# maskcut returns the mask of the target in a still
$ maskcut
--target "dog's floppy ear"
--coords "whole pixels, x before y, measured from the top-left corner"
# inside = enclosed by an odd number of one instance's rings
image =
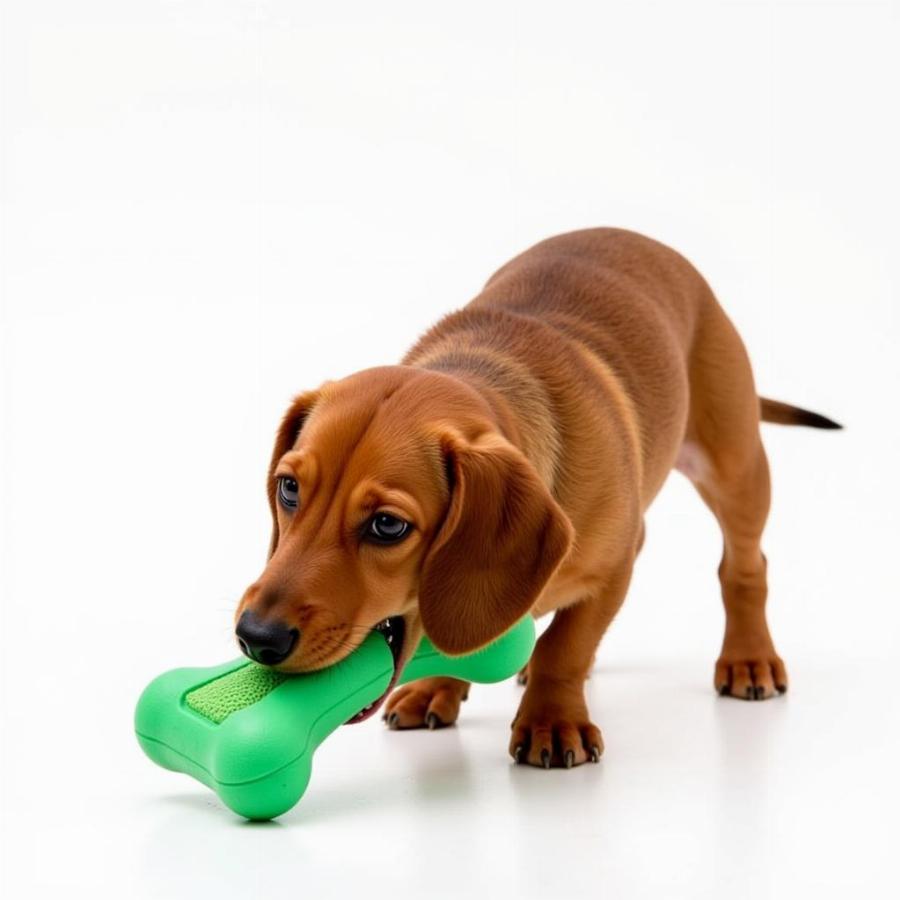
[[[276,489],[274,474],[281,457],[292,448],[303,424],[319,396],[318,391],[312,390],[301,394],[295,397],[283,418],[277,432],[267,477],[267,491],[272,520],[272,529],[268,557],[271,558],[277,546],[279,535]]]
[[[472,443],[454,432],[440,436],[451,492],[447,514],[423,562],[419,591],[419,608],[424,630],[436,647],[447,654],[462,654],[478,649],[504,632],[530,610],[543,588],[569,550],[573,539],[573,526],[523,454],[498,434],[490,434]]]

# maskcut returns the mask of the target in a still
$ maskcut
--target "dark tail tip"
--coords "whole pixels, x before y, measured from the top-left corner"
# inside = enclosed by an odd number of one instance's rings
[[[760,396],[761,421],[785,425],[797,425],[830,430],[840,430],[844,426],[818,413]]]
[[[817,413],[801,409],[798,409],[798,414],[796,420],[796,424],[815,428],[833,430],[843,430],[843,425]]]

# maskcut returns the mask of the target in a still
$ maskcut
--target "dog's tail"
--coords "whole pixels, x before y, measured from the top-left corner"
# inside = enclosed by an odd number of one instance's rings
[[[843,429],[842,425],[820,414],[801,408],[763,397],[759,397],[761,420],[765,422],[787,425],[799,425],[822,429]]]

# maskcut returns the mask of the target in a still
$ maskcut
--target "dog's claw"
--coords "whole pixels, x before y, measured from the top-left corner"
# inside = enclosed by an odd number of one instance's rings
[[[428,729],[430,730],[434,730],[439,727],[441,723],[439,719],[435,713],[429,712],[426,716],[425,722]]]
[[[399,719],[399,714],[396,712],[392,712],[388,718],[388,727],[393,730],[396,730]]]
[[[520,744],[515,747],[513,756],[516,763],[521,764],[524,758],[525,750],[524,745]]]
[[[764,698],[765,690],[763,686],[756,686],[754,690],[754,698],[758,700]]]
[[[779,694],[783,694],[787,692],[788,688],[786,684],[776,684],[776,690]]]
[[[718,692],[720,696],[727,696],[730,692],[730,686],[728,683],[724,683],[718,687]]]
[[[574,751],[570,749],[566,751],[564,759],[565,768],[572,768],[574,764]]]
[[[600,748],[596,744],[591,747],[590,756],[592,763],[599,763],[601,754]]]
[[[541,762],[544,769],[550,769],[551,755],[549,750],[545,749],[541,751]]]

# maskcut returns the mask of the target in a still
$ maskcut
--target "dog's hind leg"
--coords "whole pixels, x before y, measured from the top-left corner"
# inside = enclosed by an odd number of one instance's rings
[[[767,562],[760,545],[770,503],[769,467],[759,432],[759,403],[748,359],[741,340],[723,312],[714,301],[705,316],[691,360],[691,410],[686,439],[676,466],[689,477],[721,526],[724,544],[719,574],[726,618],[723,646],[715,668],[714,685],[720,694],[746,699],[765,699],[786,691],[788,682],[785,667],[773,644],[766,617],[767,583]]]

